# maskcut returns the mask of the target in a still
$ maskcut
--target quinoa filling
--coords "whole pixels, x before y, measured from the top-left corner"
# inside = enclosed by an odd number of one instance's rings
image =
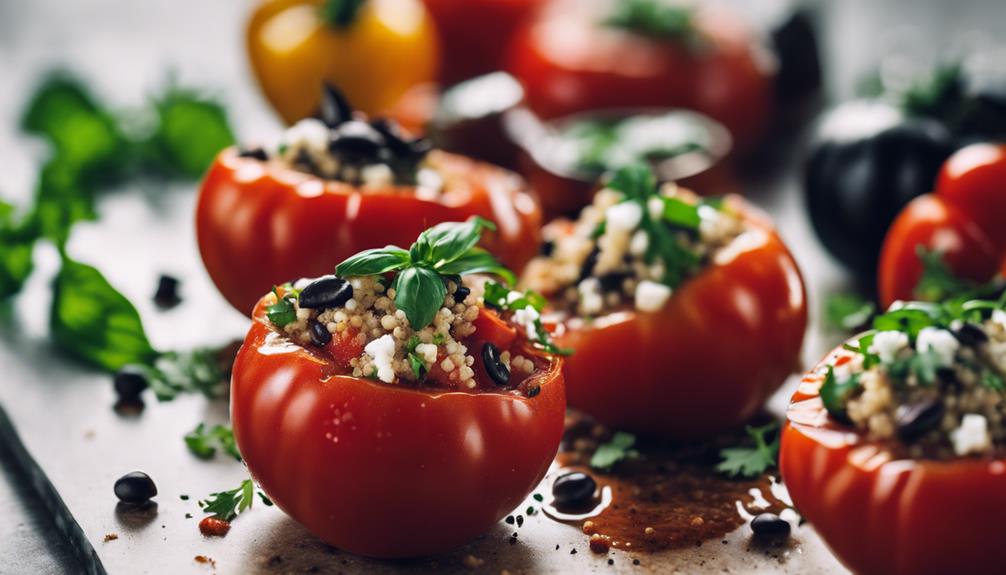
[[[971,300],[967,302],[938,305],[915,303],[898,305],[874,321],[875,330],[845,347],[855,352],[850,361],[827,367],[820,395],[832,418],[862,432],[871,440],[889,443],[897,453],[916,458],[942,459],[967,456],[986,456],[1001,452],[1006,440],[1006,315],[1002,302]]]
[[[655,312],[662,308],[678,286],[701,271],[718,251],[746,230],[744,220],[719,198],[703,198],[672,183],[658,188],[649,166],[634,165],[618,170],[608,184],[596,193],[591,204],[583,209],[576,221],[556,220],[543,229],[545,246],[541,255],[530,262],[522,277],[523,286],[546,295],[558,309],[583,316],[594,316],[630,305],[643,312]]]
[[[256,148],[242,149],[240,156],[275,162],[290,169],[305,172],[324,179],[338,181],[366,188],[380,188],[392,186],[420,186],[438,193],[444,184],[439,173],[429,165],[426,159],[433,145],[425,138],[408,138],[394,121],[384,119],[366,120],[354,112],[343,96],[333,86],[326,86],[319,117],[300,120],[285,131],[279,144],[275,149]]]

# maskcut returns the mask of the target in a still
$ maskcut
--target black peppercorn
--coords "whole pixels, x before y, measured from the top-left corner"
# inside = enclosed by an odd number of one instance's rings
[[[180,283],[178,279],[168,275],[160,275],[158,282],[158,286],[153,299],[156,304],[163,308],[172,307],[180,303],[181,299],[178,293]]]

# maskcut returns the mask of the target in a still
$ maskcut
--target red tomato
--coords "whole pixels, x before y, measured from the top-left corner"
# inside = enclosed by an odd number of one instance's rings
[[[614,428],[671,439],[701,438],[735,427],[752,417],[797,365],[807,321],[806,299],[802,277],[792,256],[766,220],[735,195],[728,200],[751,222],[751,229],[732,242],[705,270],[679,287],[659,313],[638,313],[630,309],[609,313],[588,322],[572,318],[562,324],[553,340],[557,346],[576,350],[566,361],[565,373],[570,406],[579,408]]]
[[[501,69],[509,40],[520,26],[544,0],[423,0],[433,19],[437,29],[441,51],[441,81],[447,86],[469,78]]]
[[[373,557],[406,557],[433,554],[458,546],[485,532],[517,506],[542,479],[557,450],[563,429],[565,400],[561,361],[523,347],[521,354],[534,356],[542,367],[521,386],[540,385],[540,394],[530,398],[521,393],[487,391],[461,392],[387,384],[332,373],[334,367],[324,358],[294,344],[277,344],[263,318],[265,297],[256,308],[254,321],[234,364],[231,389],[231,412],[234,435],[249,470],[270,498],[283,510],[328,543],[346,551]]]
[[[577,2],[573,0],[554,2],[542,9],[512,41],[507,69],[523,82],[529,107],[543,118],[554,118],[581,111],[611,108],[642,107],[676,107],[696,110],[721,122],[729,129],[742,149],[748,149],[756,141],[770,114],[773,96],[772,75],[750,31],[731,13],[705,6],[697,13],[694,26],[706,43],[694,48],[674,39],[655,39],[603,24],[611,11],[611,2]]]
[[[958,276],[980,282],[988,281],[997,273],[1006,272],[1006,145],[974,144],[958,151],[946,161],[937,180],[935,192],[915,198],[898,216],[887,233],[881,253],[878,275],[880,300],[885,307],[897,300],[915,300],[915,290],[923,270],[916,251],[920,246],[941,252],[948,267]]]
[[[407,248],[423,230],[439,222],[464,220],[475,214],[496,222],[498,231],[485,233],[483,245],[498,256],[502,262],[518,272],[537,251],[541,221],[540,208],[519,177],[505,170],[442,152],[430,153],[429,162],[444,176],[445,188],[437,198],[420,197],[415,188],[403,187],[363,191],[340,182],[326,181],[308,174],[238,156],[234,148],[221,152],[202,184],[196,212],[196,230],[204,265],[223,296],[240,311],[249,313],[258,297],[276,284],[296,278],[329,274],[340,261],[362,250],[393,244]]]
[[[970,458],[941,461],[896,459],[883,446],[871,443],[855,431],[831,420],[819,396],[825,367],[834,357],[839,364],[850,360],[852,353],[839,348],[805,376],[792,399],[782,435],[780,466],[782,477],[794,504],[844,564],[856,573],[893,575],[902,574],[985,573],[996,571],[989,554],[999,546],[999,527],[1006,522],[1006,461]]]

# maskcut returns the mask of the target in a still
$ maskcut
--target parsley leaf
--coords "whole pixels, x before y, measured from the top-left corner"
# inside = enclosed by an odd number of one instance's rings
[[[205,459],[213,458],[219,448],[238,461],[242,460],[233,436],[233,431],[229,425],[218,425],[208,428],[204,423],[200,423],[195,429],[187,434],[184,438],[187,448],[196,456]]]
[[[0,302],[20,291],[34,267],[32,255],[38,232],[34,222],[29,218],[24,218],[19,221],[14,218],[14,209],[12,205],[0,200]]]
[[[292,294],[286,291],[281,297],[278,289],[275,286],[272,291],[276,298],[276,302],[267,306],[266,311],[269,321],[278,327],[283,327],[293,322],[297,321],[296,310],[293,302],[297,298],[296,294]]]
[[[146,373],[149,386],[159,401],[170,401],[182,393],[200,393],[211,400],[224,396],[228,387],[229,365],[233,362],[233,358],[225,353],[227,349],[198,348],[185,352],[162,352],[149,366],[138,366]]]
[[[842,423],[851,423],[846,408],[848,400],[860,389],[859,374],[853,374],[847,379],[839,382],[835,375],[833,365],[828,365],[825,379],[820,389],[819,394],[825,407],[831,416]]]
[[[243,480],[240,486],[232,490],[213,493],[206,500],[202,500],[197,503],[203,511],[210,514],[219,519],[230,522],[239,514],[251,508],[254,502],[256,490],[254,482],[250,479]],[[272,501],[260,490],[258,493],[264,505],[269,506],[273,505]]]
[[[662,0],[622,0],[615,4],[615,10],[604,23],[610,26],[624,28],[640,34],[660,38],[666,38],[693,41],[697,34],[693,24],[694,10],[690,6],[670,3]]]
[[[828,296],[825,301],[825,310],[824,317],[826,326],[834,330],[851,331],[862,327],[868,323],[876,310],[876,306],[871,302],[853,293],[836,293]]]
[[[635,443],[636,439],[634,435],[623,432],[616,432],[608,442],[599,446],[591,458],[590,463],[590,467],[600,470],[606,470],[611,468],[616,464],[626,459],[638,456],[638,452],[631,449]]]
[[[757,427],[748,426],[746,430],[750,438],[754,440],[754,447],[736,447],[721,449],[720,456],[723,460],[716,467],[717,471],[733,477],[755,477],[776,466],[780,444],[779,425],[776,421],[765,426]],[[766,438],[774,436],[771,442]]]
[[[953,296],[973,291],[978,285],[956,276],[944,262],[942,252],[935,250],[929,250],[920,244],[916,250],[917,255],[923,268],[921,276],[915,287],[914,294],[919,300],[938,302]]]

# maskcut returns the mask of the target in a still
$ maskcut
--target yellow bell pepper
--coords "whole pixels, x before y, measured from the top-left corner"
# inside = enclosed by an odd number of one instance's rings
[[[355,108],[372,115],[388,111],[410,87],[436,79],[439,55],[433,22],[420,0],[266,0],[253,13],[247,28],[247,47],[252,67],[266,97],[284,120],[291,123],[316,113],[320,103],[322,82],[328,81],[341,89]]]

